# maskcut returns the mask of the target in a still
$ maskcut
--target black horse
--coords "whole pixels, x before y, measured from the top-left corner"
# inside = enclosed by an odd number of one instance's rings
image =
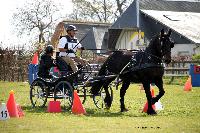
[[[166,34],[163,29],[162,29],[159,35],[155,36],[150,42],[147,48],[143,51],[138,51],[135,55],[133,52],[129,51],[116,51],[114,52],[110,55],[102,66],[97,76],[115,74],[120,78],[122,82],[122,86],[120,90],[120,94],[121,112],[128,111],[125,107],[124,100],[125,93],[129,86],[131,82],[138,83],[142,83],[145,91],[148,102],[148,107],[147,114],[156,114],[151,105],[155,103],[163,96],[165,92],[163,86],[163,82],[162,77],[164,73],[164,69],[163,62],[167,64],[171,63],[171,50],[174,46],[174,42],[172,41],[170,37],[171,33],[171,28]],[[105,90],[106,94],[105,100],[104,100],[108,108],[109,106],[110,108],[112,101],[110,95],[108,91],[108,85],[116,78],[112,78],[105,81],[99,81],[95,83],[91,89],[91,93],[95,95],[98,94],[98,93],[102,86]],[[151,83],[155,83],[155,84],[159,89],[159,94],[154,98],[152,98],[150,90],[150,85]]]

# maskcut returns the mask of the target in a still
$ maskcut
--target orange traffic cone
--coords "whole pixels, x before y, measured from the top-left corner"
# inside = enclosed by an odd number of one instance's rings
[[[192,90],[191,77],[190,75],[188,79],[186,82],[184,87],[184,91],[191,91]]]
[[[38,64],[38,56],[37,52],[36,52],[33,57],[32,60],[32,64],[36,64],[34,65]]]
[[[48,107],[47,112],[52,113],[57,113],[61,112],[61,110],[60,101],[50,101],[48,105]]]
[[[151,89],[151,93],[152,97],[156,97],[155,96],[154,88],[151,86],[150,85]]]
[[[7,107],[10,117],[19,117],[18,111],[14,96],[14,92],[12,89],[10,92],[9,98],[7,102]]]
[[[74,92],[74,98],[72,108],[72,113],[75,114],[86,114],[85,108],[84,108],[80,99],[78,95],[76,89]]]
[[[148,109],[148,100],[145,104],[142,112],[145,112],[146,113]],[[154,90],[152,86],[151,87],[151,93],[152,97],[155,97],[154,92]],[[155,111],[155,105],[156,104],[152,105],[152,107]]]

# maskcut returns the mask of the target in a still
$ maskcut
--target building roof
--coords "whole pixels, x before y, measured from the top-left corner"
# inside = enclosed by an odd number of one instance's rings
[[[109,49],[113,49],[116,44],[117,41],[122,31],[122,29],[125,29],[130,30],[128,29],[134,30],[138,30],[137,25],[137,14],[136,7],[137,9],[136,2],[137,1],[132,2],[131,4],[124,12],[113,24],[109,29],[108,32],[108,42],[107,46]]]
[[[188,0],[179,1],[161,0],[138,0],[139,2],[139,9],[142,10],[149,10],[166,11],[184,12],[193,12],[200,13],[200,1],[194,1]],[[136,0],[134,0],[130,5],[119,18],[115,21],[111,27],[113,29],[120,29],[129,28],[136,28],[137,26],[137,13],[136,8],[137,8],[136,4]]]
[[[74,21],[63,21],[64,25],[64,26],[66,29],[68,25],[72,25],[76,26],[78,30],[78,34],[76,36],[79,40],[84,37],[84,36],[90,32],[92,32],[92,33],[96,30],[104,30],[108,28],[109,26],[110,28],[110,24],[108,23],[102,23],[98,22],[100,23],[94,22],[90,22]],[[86,37],[85,39],[87,39]]]
[[[200,22],[199,13],[200,15],[200,1],[184,0],[186,1],[168,0],[138,0],[139,2],[139,7],[140,13],[144,14],[148,16],[154,20],[155,22],[159,22],[160,23],[164,26],[168,28],[172,28],[177,34],[183,37],[187,40],[187,42],[195,43],[199,43],[200,41],[200,32],[199,28],[200,26],[198,22]],[[137,21],[136,0],[133,1],[133,2],[121,16],[114,23],[111,27],[110,29],[125,29],[130,28],[134,29],[134,27],[137,31]],[[118,37],[120,35],[115,35],[115,33],[110,30],[109,31],[109,35],[108,46],[112,46]],[[138,22],[140,23],[140,28],[144,28],[142,24],[141,23],[145,24],[142,22]],[[139,20],[144,21],[144,19]],[[150,21],[146,21],[144,22],[149,22]],[[148,30],[145,31],[148,32]],[[147,24],[149,23],[144,23]],[[114,37],[115,39],[112,38]],[[141,18],[141,14],[140,15]]]
[[[64,31],[64,24],[65,23],[61,22],[56,26],[54,33],[51,38],[51,43],[56,49],[60,36],[63,35]]]
[[[122,31],[122,29],[109,29],[108,32],[108,39],[109,37],[108,42],[108,47],[109,49],[113,49],[115,46],[120,35]]]
[[[68,25],[73,25],[77,27],[78,31],[78,32],[76,36],[83,46],[87,49],[99,49],[101,48],[104,36],[104,35],[107,30],[111,25],[112,24],[107,23],[103,23],[89,22],[71,21],[66,20],[59,23],[56,28],[54,35],[52,37],[53,42],[54,42],[58,43],[59,37],[59,36],[64,35],[67,33],[63,33]],[[56,43],[55,47],[57,45]]]
[[[184,0],[180,1],[176,0],[170,0],[172,1],[168,0],[139,0],[140,2],[140,9],[149,10],[153,10],[168,11],[185,12],[196,12],[200,13],[200,1],[194,0]]]
[[[113,29],[117,29],[130,28],[134,28],[131,26],[136,25],[137,25],[137,16],[136,7],[136,3],[135,1],[131,3],[131,4],[124,12],[113,24],[111,27]],[[130,16],[131,14],[131,18]]]
[[[168,11],[164,11],[146,10],[141,10],[142,12],[163,24],[184,36],[191,40],[192,42],[196,43],[200,43],[200,29],[197,27],[200,27],[200,13],[186,12],[180,12]]]

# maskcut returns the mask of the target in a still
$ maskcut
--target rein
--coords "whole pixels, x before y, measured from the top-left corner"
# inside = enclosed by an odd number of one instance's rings
[[[124,71],[131,63],[131,61],[129,61],[122,69],[118,75],[117,73],[116,82],[116,90],[118,90],[119,82],[120,84],[119,79],[120,76]],[[161,57],[159,57],[153,54],[149,53],[145,51],[143,51],[139,50],[142,52],[143,52],[143,53],[155,58],[159,59],[161,62],[162,64],[164,61],[162,57],[163,57],[167,52],[170,52],[168,51],[161,55],[163,56]],[[142,55],[142,57],[140,61],[142,61],[144,57],[144,55]],[[139,65],[140,67],[140,62]]]
[[[163,61],[164,61],[162,57],[159,57],[157,56],[144,51],[141,51],[144,53],[156,58],[162,61],[160,62],[163,63]]]

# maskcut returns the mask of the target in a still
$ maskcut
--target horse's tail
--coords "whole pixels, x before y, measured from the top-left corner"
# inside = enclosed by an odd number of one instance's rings
[[[91,92],[91,93],[95,95],[98,94],[98,93],[103,85],[104,83],[104,81],[100,79],[100,80],[95,81],[92,85]],[[101,76],[106,75],[106,61],[101,67],[99,71],[98,76]]]

